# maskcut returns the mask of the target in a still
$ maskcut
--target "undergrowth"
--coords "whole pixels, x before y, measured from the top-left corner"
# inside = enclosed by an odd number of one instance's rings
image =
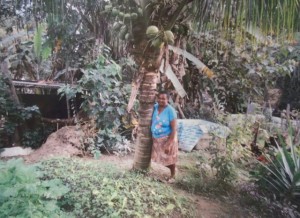
[[[13,159],[6,162],[0,161],[0,218],[13,217],[20,217],[25,218],[30,217],[72,217],[64,213],[57,204],[57,200],[61,198],[64,194],[68,192],[68,188],[64,186],[60,180],[54,179],[42,181],[39,179],[42,175],[40,171],[34,166],[25,165],[21,159]]]
[[[261,187],[254,183],[249,174],[245,174],[243,169],[237,167],[233,168],[225,161],[220,165],[214,165],[215,157],[208,156],[206,151],[202,151],[200,152],[195,152],[181,155],[178,167],[182,175],[177,179],[176,186],[193,194],[197,195],[210,197],[222,201],[226,200],[226,204],[237,206],[243,209],[244,213],[254,217],[298,217],[299,215],[295,206],[290,204],[283,203],[275,199],[271,195],[276,196],[274,191],[267,193],[263,192]],[[235,180],[230,174],[218,174],[218,170],[227,171],[222,168],[229,168],[226,170],[234,170],[237,177]],[[269,174],[265,173],[265,177]],[[214,168],[219,167],[219,170]]]
[[[187,154],[186,157],[180,157],[182,160],[178,167],[181,172],[181,176],[177,180],[176,185],[180,188],[188,191],[193,194],[197,194],[213,196],[225,196],[232,192],[234,179],[230,173],[224,174],[232,169],[231,165],[224,161],[222,162],[217,158],[209,158],[196,152],[191,153],[193,154]],[[218,173],[222,170],[223,174]],[[186,160],[190,160],[187,163]],[[215,164],[220,163],[221,164]]]
[[[41,163],[41,169],[47,172],[46,180],[56,178],[60,179],[71,189],[60,203],[62,208],[72,213],[77,217],[171,217],[175,214],[180,217],[187,217],[191,216],[191,212],[184,198],[179,197],[171,188],[164,184],[159,183],[144,175],[132,172],[124,172],[119,170],[112,165],[104,164],[94,161],[90,161],[75,159],[53,159]]]

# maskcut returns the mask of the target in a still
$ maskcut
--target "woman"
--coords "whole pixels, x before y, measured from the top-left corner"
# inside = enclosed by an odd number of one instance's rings
[[[177,132],[177,125],[176,120],[177,116],[176,112],[174,108],[168,104],[168,93],[164,91],[160,91],[158,95],[158,103],[154,104],[154,109],[152,117],[152,121],[151,130],[153,139],[152,156],[152,160],[165,166],[170,169],[171,175],[167,182],[171,182],[170,183],[174,182],[176,164],[178,151]]]

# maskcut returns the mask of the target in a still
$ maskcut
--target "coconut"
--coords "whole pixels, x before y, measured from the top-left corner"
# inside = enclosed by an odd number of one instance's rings
[[[169,44],[174,44],[175,37],[174,36],[173,32],[169,30],[165,31],[164,32],[164,41],[168,43]]]
[[[112,10],[112,14],[113,16],[117,16],[119,14],[119,10],[118,9],[114,7]]]
[[[104,11],[111,11],[112,9],[112,5],[105,5],[104,9],[106,10]]]
[[[143,15],[143,9],[142,8],[138,8],[138,13],[141,15]]]
[[[147,37],[152,38],[156,36],[159,32],[159,31],[158,27],[157,27],[153,25],[151,26],[149,26],[146,31],[146,33]]]
[[[126,33],[125,38],[125,40],[129,40],[131,37],[130,33]]]
[[[138,15],[137,13],[131,13],[131,19],[133,20],[137,19]]]
[[[124,19],[128,21],[129,20],[131,19],[131,14],[127,13],[124,15]]]
[[[163,44],[164,42],[159,38],[155,38],[157,39],[153,39],[151,42],[151,46],[155,47],[156,48],[160,48]]]

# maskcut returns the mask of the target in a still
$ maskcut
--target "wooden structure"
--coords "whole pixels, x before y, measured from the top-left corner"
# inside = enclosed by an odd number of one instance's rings
[[[42,81],[36,81],[18,80],[12,80],[12,82],[15,88],[34,88],[51,89],[56,89],[56,90],[62,87],[67,84],[61,83],[52,82]]]
[[[65,97],[61,97],[57,94],[57,90],[67,84],[62,83],[43,81],[38,81],[16,80],[12,80],[12,83],[16,90],[18,97],[22,103],[26,106],[31,106],[35,105],[39,107],[41,113],[43,118],[42,119],[43,122],[54,123],[60,123],[70,124],[74,123],[74,119],[71,117],[74,115],[70,109],[70,103]],[[75,104],[75,108],[79,108],[79,105]]]

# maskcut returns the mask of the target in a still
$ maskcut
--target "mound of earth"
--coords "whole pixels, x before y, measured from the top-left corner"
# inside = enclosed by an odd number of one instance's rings
[[[81,143],[83,136],[84,138],[84,133],[80,130],[77,129],[76,126],[65,126],[53,133],[48,137],[46,142],[38,149],[33,152],[29,155],[25,157],[24,158],[26,162],[30,163],[35,162],[53,157],[57,157],[61,156],[65,157],[78,156],[82,155],[81,147]]]

